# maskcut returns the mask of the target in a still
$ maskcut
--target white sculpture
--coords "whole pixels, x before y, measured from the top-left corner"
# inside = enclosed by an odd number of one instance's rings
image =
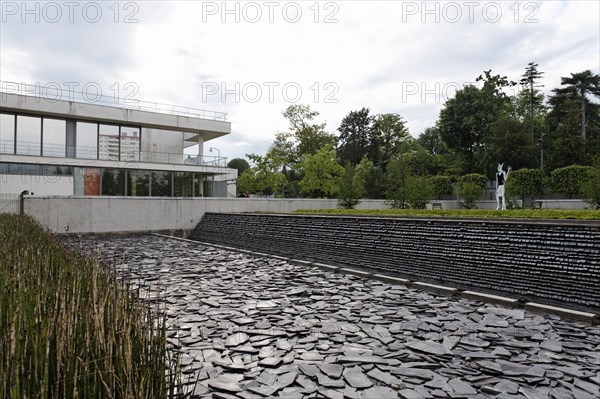
[[[502,201],[502,210],[506,210],[505,197],[505,189],[504,185],[512,168],[509,166],[506,172],[503,169],[503,163],[501,164],[499,163],[497,168],[496,181],[497,185],[496,194],[497,207],[496,210],[500,210],[500,197]]]

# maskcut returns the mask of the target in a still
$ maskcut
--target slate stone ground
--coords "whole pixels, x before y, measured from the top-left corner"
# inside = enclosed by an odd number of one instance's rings
[[[119,271],[129,274],[145,297],[167,301],[169,343],[181,351],[183,371],[191,380],[186,389],[201,398],[405,398],[527,398],[580,399],[600,397],[600,327],[570,322],[551,315],[541,316],[473,301],[452,299],[350,275],[334,274],[270,258],[256,257],[194,243],[150,235],[121,236],[71,237],[71,244],[95,248],[100,257],[115,264]]]

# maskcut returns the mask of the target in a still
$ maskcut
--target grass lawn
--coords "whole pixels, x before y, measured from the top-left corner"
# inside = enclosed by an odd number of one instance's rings
[[[424,217],[457,217],[480,218],[522,218],[545,219],[562,219],[585,220],[600,220],[600,210],[541,210],[521,209],[501,211],[491,210],[431,210],[397,209],[376,210],[342,209],[324,209],[322,210],[299,210],[293,213],[295,214],[326,215],[370,216],[403,217],[409,217],[413,216]]]

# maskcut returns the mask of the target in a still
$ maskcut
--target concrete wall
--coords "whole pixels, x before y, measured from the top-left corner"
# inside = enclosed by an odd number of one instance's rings
[[[36,193],[48,195],[58,195],[62,196],[69,195],[73,195],[74,191],[74,180],[73,176],[28,175],[0,174],[0,194],[19,194],[26,189],[31,193]]]
[[[55,232],[96,233],[111,232],[181,230],[189,232],[194,229],[205,212],[222,212],[226,213],[245,212],[266,212],[287,213],[302,209],[336,209],[338,200],[322,199],[281,199],[259,198],[165,198],[136,197],[48,196],[37,195],[25,197],[24,211],[39,221],[42,225]],[[358,209],[389,209],[385,200],[366,200],[361,202]],[[441,201],[444,209],[454,209],[459,207],[456,203]],[[483,209],[491,204],[481,203],[479,207]]]
[[[191,235],[192,239],[310,261],[387,273],[414,280],[447,285],[457,288],[488,292],[547,303],[567,304],[572,307],[592,309],[596,314],[600,309],[600,222],[526,221],[407,218],[385,218],[251,214],[225,214],[207,213]]]
[[[32,216],[51,231],[61,233],[93,233],[134,231],[193,230],[205,212],[292,212],[299,209],[332,209],[337,207],[337,200],[286,199],[244,198],[163,198],[137,197],[105,197],[27,196],[24,205],[25,213]],[[361,204],[366,209],[386,209],[385,201],[372,201]]]

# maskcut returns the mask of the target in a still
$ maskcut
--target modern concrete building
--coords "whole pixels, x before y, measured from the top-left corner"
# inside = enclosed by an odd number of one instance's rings
[[[128,103],[79,101],[71,98],[65,100],[34,95],[30,86],[25,91],[20,84],[2,82],[0,105],[0,194],[18,194],[24,190],[39,195],[182,197],[218,197],[235,196],[235,181],[238,171],[226,167],[226,158],[203,155],[205,142],[229,134],[232,126],[226,120],[226,114],[222,113],[143,102]]]

